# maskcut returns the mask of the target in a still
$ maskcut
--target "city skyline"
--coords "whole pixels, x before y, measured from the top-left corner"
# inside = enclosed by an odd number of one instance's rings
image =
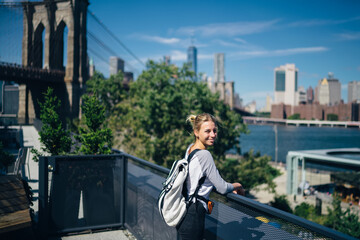
[[[319,80],[327,76],[329,72],[333,72],[335,77],[342,83],[342,99],[347,103],[347,82],[360,80],[360,22],[360,1],[292,1],[284,3],[284,1],[209,1],[205,4],[199,1],[192,1],[170,2],[161,0],[156,2],[136,1],[118,3],[106,1],[90,1],[89,8],[145,63],[149,58],[159,62],[166,55],[171,56],[171,62],[179,66],[187,61],[187,48],[192,45],[193,41],[198,53],[197,73],[203,73],[213,78],[214,53],[225,53],[225,75],[226,81],[235,81],[235,92],[239,94],[245,104],[255,100],[259,109],[265,106],[267,94],[274,98],[274,68],[289,63],[294,63],[299,70],[299,79],[298,86],[315,88]],[[125,60],[135,67],[143,70],[144,68],[130,57],[126,56]]]
[[[360,12],[360,1],[351,0],[343,1],[303,1],[297,0],[286,2],[278,0],[268,1],[264,0],[254,1],[209,1],[205,4],[201,1],[190,1],[172,2],[160,0],[151,2],[141,0],[127,1],[90,1],[88,19],[88,53],[97,69],[109,77],[109,55],[106,51],[94,49],[94,35],[115,52],[117,56],[125,61],[125,71],[134,72],[135,79],[147,67],[142,64],[106,33],[92,17],[92,13],[129,49],[145,64],[150,59],[163,62],[164,56],[170,56],[171,63],[181,66],[187,62],[187,49],[192,45],[197,48],[197,73],[204,73],[214,80],[214,56],[218,53],[224,53],[225,66],[224,74],[226,81],[234,81],[234,91],[243,99],[244,105],[255,100],[259,109],[265,106],[267,96],[274,98],[274,69],[280,65],[295,64],[299,71],[298,86],[307,89],[310,85],[314,90],[319,81],[332,72],[341,84],[341,98],[347,103],[348,82],[360,80]],[[5,52],[9,50],[17,55],[15,63],[21,63],[22,18],[12,18],[1,20],[0,29],[8,21],[18,20],[19,27],[11,28],[20,35],[12,40],[17,46],[4,46]],[[6,53],[0,49],[0,60],[7,61]],[[10,39],[5,31],[0,40]]]

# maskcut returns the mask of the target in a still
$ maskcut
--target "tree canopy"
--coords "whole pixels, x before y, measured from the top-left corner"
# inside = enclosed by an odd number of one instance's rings
[[[274,192],[276,185],[273,181],[273,179],[281,174],[279,170],[273,167],[268,163],[271,161],[271,157],[265,155],[261,156],[259,152],[255,153],[252,149],[249,152],[245,153],[241,159],[230,159],[222,160],[218,165],[219,170],[223,175],[224,178],[231,182],[240,181],[243,185],[245,189],[252,189],[257,186],[261,184],[267,184],[267,190]]]
[[[98,80],[88,86],[90,92],[97,90],[102,101],[107,102],[105,105],[111,106],[110,110],[109,125],[117,135],[118,142],[117,146],[129,153],[141,158],[152,161],[163,166],[170,167],[175,160],[182,158],[188,145],[194,140],[190,124],[185,123],[187,116],[191,114],[199,114],[204,112],[214,115],[219,121],[218,143],[211,149],[215,160],[225,159],[225,151],[233,149],[240,154],[240,134],[246,131],[246,127],[242,122],[241,116],[231,111],[229,107],[219,100],[219,95],[212,93],[204,83],[191,81],[193,74],[186,65],[180,68],[173,65],[168,66],[164,63],[149,61],[147,65],[147,70],[143,71],[136,81],[131,83],[127,97],[124,97],[124,92],[117,95],[118,101],[112,100],[112,104],[108,104],[108,97],[100,93],[102,88],[105,84]],[[122,76],[116,76],[119,80]]]
[[[242,122],[241,116],[233,111],[223,102],[219,100],[219,95],[212,93],[204,82],[196,82],[192,81],[194,73],[190,71],[187,64],[180,68],[173,65],[148,61],[146,70],[139,76],[137,80],[131,83],[128,91],[110,89],[114,80],[119,88],[123,78],[121,74],[111,76],[108,80],[100,74],[95,75],[88,86],[88,91],[96,93],[107,108],[109,126],[115,135],[115,147],[135,156],[169,168],[174,161],[183,157],[188,146],[194,139],[192,127],[186,120],[190,114],[208,113],[214,115],[218,120],[219,125],[217,142],[213,147],[209,148],[222,175],[228,181],[239,181],[248,189],[263,183],[268,184],[269,188],[274,192],[275,185],[272,180],[279,175],[279,171],[269,165],[271,158],[267,156],[261,156],[252,152],[245,154],[244,159],[226,159],[226,152],[231,150],[241,155],[240,140],[240,135],[247,132],[247,127]],[[115,93],[117,97],[109,96]]]

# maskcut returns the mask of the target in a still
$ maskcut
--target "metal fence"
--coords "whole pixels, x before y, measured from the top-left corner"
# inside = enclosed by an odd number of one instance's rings
[[[91,229],[115,227],[125,227],[138,239],[151,239],[158,240],[179,239],[175,228],[168,227],[161,218],[157,205],[157,199],[169,170],[165,168],[127,154],[117,151],[116,155],[51,157],[40,159],[39,212],[39,223],[42,230],[49,233],[76,232],[87,229]],[[205,238],[230,240],[235,239],[356,239],[346,235],[296,216],[232,193],[225,197],[213,193],[211,197],[215,202],[215,206],[211,215],[206,216]],[[87,212],[93,207],[93,213]],[[91,198],[94,205],[90,207]],[[64,217],[69,218],[65,222]]]

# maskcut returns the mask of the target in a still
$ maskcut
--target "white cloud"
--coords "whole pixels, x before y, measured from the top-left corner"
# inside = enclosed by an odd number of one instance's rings
[[[320,52],[327,51],[328,49],[324,47],[308,47],[306,48],[296,48],[288,49],[276,50],[272,51],[273,54],[278,56],[281,55],[291,55],[301,53],[305,53]]]
[[[310,27],[315,26],[332,25],[341,24],[349,22],[356,21],[360,20],[360,16],[352,18],[336,20],[330,19],[315,19],[299,21],[290,23],[288,26],[293,27]]]
[[[342,84],[341,87],[342,90],[348,90],[348,84]]]
[[[235,38],[234,40],[241,43],[245,44],[248,42],[243,39],[239,38]]]
[[[241,51],[230,54],[228,55],[231,57],[237,58],[246,57],[258,57],[285,56],[298,54],[309,53],[321,52],[328,51],[328,48],[324,47],[309,47],[305,48],[292,48],[288,49],[270,50],[265,50],[245,51]]]
[[[181,40],[178,38],[165,38],[157,36],[142,35],[141,38],[148,41],[155,42],[163,44],[176,44],[180,42]]]
[[[171,61],[185,61],[187,60],[187,56],[185,52],[184,51],[174,50],[172,50],[170,55],[171,57]]]
[[[216,40],[213,41],[213,42],[218,44],[222,46],[229,47],[237,47],[239,46],[235,43],[230,42],[218,39]]]
[[[176,30],[177,34],[192,35],[200,35],[208,37],[209,36],[232,36],[245,35],[257,33],[266,31],[274,27],[274,25],[280,21],[279,19],[273,19],[275,20],[265,21],[243,22],[217,23],[204,25],[202,26],[194,26],[182,27]]]
[[[357,32],[353,33],[346,33],[338,34],[339,39],[342,40],[359,40],[360,38],[360,32]]]

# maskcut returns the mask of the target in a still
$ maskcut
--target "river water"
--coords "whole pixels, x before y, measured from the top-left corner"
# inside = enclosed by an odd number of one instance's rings
[[[286,156],[288,151],[321,149],[340,148],[353,148],[355,147],[360,148],[360,129],[356,128],[326,127],[310,127],[302,126],[298,127],[294,126],[283,126],[277,125],[278,151],[278,162],[286,162]],[[265,154],[271,156],[274,161],[275,159],[275,133],[273,125],[247,125],[250,132],[249,134],[242,134],[240,137],[240,142],[242,154],[252,149],[256,151],[260,151],[261,155]]]

